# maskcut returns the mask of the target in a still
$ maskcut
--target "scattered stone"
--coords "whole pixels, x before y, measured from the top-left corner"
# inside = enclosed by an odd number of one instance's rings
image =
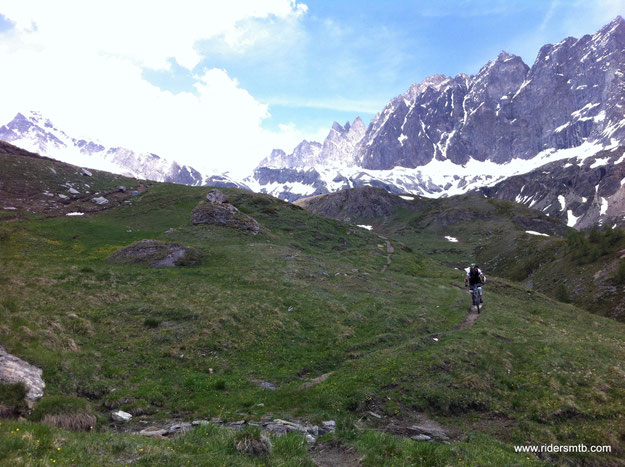
[[[336,428],[336,422],[333,420],[329,420],[331,421],[323,421],[322,424],[323,428],[327,431],[332,432],[334,432]]]
[[[119,186],[118,185],[117,190],[123,193],[125,193],[127,190],[128,189],[124,186]]]
[[[293,306],[289,306],[288,311],[289,312],[293,311],[294,309],[294,307]]]
[[[90,177],[92,177],[92,173],[88,170],[84,168],[82,168],[81,171],[82,175]]]
[[[131,196],[135,196],[139,195],[139,191],[134,190],[130,192]]]
[[[277,436],[282,436],[287,434],[287,430],[286,427],[280,424],[279,424],[272,423],[265,426],[265,430],[270,433]]]
[[[200,426],[209,425],[211,422],[207,420],[195,420],[193,421],[192,422],[192,426]]]
[[[441,425],[434,421],[429,419],[424,419],[418,423],[409,427],[409,430],[414,431],[419,435],[423,435],[443,441],[448,441],[449,437],[444,429]]]
[[[109,200],[104,197],[95,197],[91,199],[92,202],[98,205],[105,205],[109,203]]]
[[[175,230],[174,228],[171,228],[169,229],[163,233],[167,234],[172,234],[176,231]]]
[[[373,417],[379,419],[383,419],[381,418],[383,417],[378,414],[374,412],[370,411],[369,411],[366,413]]]
[[[161,429],[148,428],[143,430],[142,430],[138,433],[141,435],[149,437],[162,438],[168,433],[167,430]]]
[[[220,204],[229,203],[229,201],[227,197],[224,193],[219,190],[212,190],[207,194],[206,199],[211,203],[216,204]]]
[[[192,213],[192,221],[193,225],[205,224],[229,227],[244,231],[249,231],[256,235],[259,230],[259,224],[255,219],[241,212],[233,205],[229,203],[226,196],[218,190],[212,190],[207,196],[207,201],[199,204],[194,209]]]
[[[56,170],[54,168],[50,167],[48,167],[50,171],[54,174],[57,174]]]
[[[256,384],[259,387],[265,389],[272,390],[276,390],[277,388],[273,383],[261,380],[253,379],[251,378],[246,381]]]
[[[45,196],[52,197],[55,195],[47,191],[44,191],[43,194]]]
[[[317,385],[327,380],[332,373],[333,372],[329,372],[318,377],[314,378],[307,382],[303,383],[300,387],[300,389],[306,389]]]
[[[119,422],[128,422],[132,419],[132,415],[131,414],[121,410],[116,411],[111,413],[111,417],[114,421]]]
[[[79,348],[75,341],[74,340],[70,338],[68,341],[68,346],[70,350],[70,351],[75,353],[79,352]]]
[[[42,376],[42,370],[9,353],[0,345],[0,382],[7,384],[23,383],[28,391],[25,397],[27,405],[32,408],[35,402],[42,397],[45,386]]]
[[[78,195],[79,193],[79,191],[78,191],[72,187],[71,186],[68,190],[69,193],[73,195]]]
[[[417,441],[430,441],[433,439],[429,436],[424,434],[417,434],[419,435],[412,436],[411,439]]]
[[[183,423],[175,424],[170,426],[167,432],[168,435],[181,433],[185,433],[191,430],[193,424],[184,422]]]
[[[64,200],[66,200],[70,198],[66,195],[62,194],[58,194],[58,197]]]
[[[12,211],[18,210],[17,209],[16,207],[8,206],[10,207],[6,207],[2,208],[5,210]]]
[[[191,248],[175,243],[171,243],[154,240],[141,240],[119,250],[110,256],[109,260],[116,263],[125,264],[147,264],[154,268],[183,266],[196,264],[199,260],[200,256],[199,252]]]

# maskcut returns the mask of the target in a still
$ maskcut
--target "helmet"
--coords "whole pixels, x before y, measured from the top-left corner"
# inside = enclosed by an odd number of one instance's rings
[[[470,265],[472,268],[477,266],[476,263],[471,263],[471,265]]]

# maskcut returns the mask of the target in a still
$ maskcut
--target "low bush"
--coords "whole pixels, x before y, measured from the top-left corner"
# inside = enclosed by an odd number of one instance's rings
[[[75,431],[87,431],[93,429],[96,424],[96,419],[89,404],[86,400],[74,397],[58,396],[52,396],[43,399],[35,408],[32,413],[30,418],[34,421],[38,421],[52,426]]]

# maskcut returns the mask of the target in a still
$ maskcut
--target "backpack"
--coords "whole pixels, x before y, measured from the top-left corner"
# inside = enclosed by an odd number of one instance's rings
[[[481,279],[479,270],[476,266],[475,268],[471,268],[469,272],[469,281],[470,285],[478,284],[481,283]]]

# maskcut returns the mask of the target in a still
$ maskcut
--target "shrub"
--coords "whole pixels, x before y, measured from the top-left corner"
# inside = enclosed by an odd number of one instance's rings
[[[625,260],[620,260],[618,266],[614,279],[617,284],[625,284]]]
[[[263,457],[268,455],[271,453],[272,447],[271,441],[266,436],[262,435],[259,427],[247,427],[239,432],[235,435],[234,444],[235,449],[239,452],[254,457],[258,456]]]
[[[153,317],[149,317],[145,319],[143,325],[149,328],[157,328],[160,324],[161,321],[158,319]]]
[[[223,380],[219,380],[215,382],[214,386],[216,390],[222,391],[226,389],[226,382]]]
[[[86,400],[74,397],[60,396],[52,396],[45,398],[36,406],[31,415],[32,421],[38,421],[53,426],[65,429],[77,431],[87,431],[94,428],[96,422],[96,418],[93,414],[90,405]]]
[[[18,415],[25,407],[24,401],[27,391],[27,390],[23,383],[17,383],[13,384],[0,384],[0,417],[12,417]]]
[[[556,299],[561,302],[566,303],[570,303],[570,299],[567,288],[566,287],[564,283],[560,283],[557,287],[555,293]]]

